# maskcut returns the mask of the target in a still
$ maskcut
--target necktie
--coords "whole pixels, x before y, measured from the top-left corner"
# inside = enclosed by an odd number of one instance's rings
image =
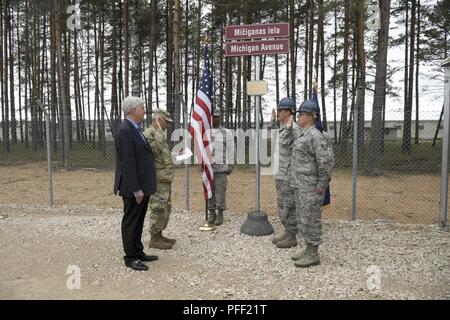
[[[143,140],[146,145],[147,143],[147,141],[143,133],[143,129],[140,127],[137,128],[137,129],[139,133],[139,134]]]

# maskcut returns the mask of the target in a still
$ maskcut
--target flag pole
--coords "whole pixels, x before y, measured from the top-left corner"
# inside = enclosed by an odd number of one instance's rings
[[[199,230],[204,231],[214,231],[216,228],[216,226],[212,224],[209,224],[208,219],[208,202],[209,200],[206,196],[205,201],[205,221],[204,225],[203,225],[199,227]],[[212,192],[214,192],[214,188],[212,185]]]

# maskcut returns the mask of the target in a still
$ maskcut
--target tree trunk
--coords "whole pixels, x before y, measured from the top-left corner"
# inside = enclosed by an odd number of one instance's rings
[[[22,93],[21,82],[22,84],[21,77],[21,69],[22,53],[22,49],[20,43],[19,21],[19,12],[21,12],[20,5],[21,4],[18,4],[16,20],[16,31],[17,43],[18,65],[18,85],[19,93],[18,97],[19,103],[19,112],[20,134],[20,138],[22,145],[24,142],[24,133],[23,129],[22,110],[22,100],[21,102]]]
[[[348,64],[349,42],[349,20],[350,2],[349,0],[345,0],[345,5],[344,28],[344,48],[343,61],[342,84],[342,111],[341,115],[340,138],[341,149],[344,153],[347,148],[347,141],[345,137],[345,132],[347,128],[347,123],[348,101],[347,103],[348,95],[348,81],[347,77],[348,71]]]
[[[173,7],[174,5],[173,0],[168,0],[166,7],[166,23],[167,21],[166,30],[167,30],[166,37],[166,47],[167,45],[166,54],[166,99],[167,111],[173,115],[174,114],[173,93],[174,93],[173,86],[173,67],[174,63],[173,58],[174,31],[173,28],[174,24]]]
[[[188,100],[188,84],[189,76],[188,72],[189,58],[189,7],[189,1],[187,0],[185,2],[185,23],[184,56],[184,100],[182,113],[183,115],[183,124],[185,125],[190,119],[188,116],[187,106]]]
[[[150,32],[149,49],[149,80],[148,99],[146,112],[147,118],[147,124],[149,124],[151,120],[153,105],[153,84],[154,64],[153,59],[154,61],[154,52],[156,45],[156,29],[157,27],[155,18],[156,14],[157,0],[151,0],[150,11],[150,17],[149,21],[150,23],[149,28]]]
[[[315,7],[314,0],[310,0],[309,2],[310,6],[309,11],[309,38],[308,43],[309,47],[308,51],[309,55],[308,61],[309,59],[309,64],[308,71],[309,69],[308,80],[308,87],[309,85],[308,92],[308,97],[311,97],[312,92],[313,80],[313,62],[314,55],[313,57],[314,49],[313,45],[314,37],[314,17]]]
[[[4,85],[3,90],[4,113],[2,118],[4,123],[3,128],[3,136],[4,152],[10,152],[10,122],[9,109],[8,76],[8,29],[8,16],[9,0],[5,0],[3,14],[3,20],[4,24],[3,31],[3,58],[1,63],[4,63],[3,70],[4,75],[3,80]]]
[[[112,60],[112,69],[111,92],[111,112],[110,110],[111,132],[113,137],[115,136],[117,129],[120,124],[121,119],[118,101],[117,90],[117,46],[116,33],[117,17],[115,1],[112,1],[112,38],[111,42]]]
[[[279,76],[279,58],[277,53],[275,56],[275,80],[276,88],[275,92],[276,96],[276,104],[278,107],[278,104],[280,100],[280,93]],[[239,60],[238,60],[239,62],[241,61]],[[239,66],[240,68],[240,65]]]
[[[219,63],[219,78],[218,76],[219,89],[218,104],[215,105],[215,108],[219,108],[219,110],[220,110],[226,114],[222,114],[222,121],[227,118],[226,108],[224,108],[223,97],[224,99],[224,80],[223,82],[224,77],[223,50],[219,49],[219,55],[218,53]],[[220,38],[219,43],[224,43],[223,38],[223,30],[224,28],[222,23],[220,27],[219,26],[220,32]],[[228,124],[225,120],[225,126],[228,126]],[[226,65],[225,68],[227,67]]]
[[[338,143],[337,126],[337,93],[336,89],[337,87],[336,82],[337,72],[336,74],[337,66],[337,0],[335,0],[334,5],[334,54],[333,75],[333,102],[334,124],[334,143]]]
[[[51,127],[50,125],[51,131],[52,149],[55,154],[57,151],[57,121],[56,123],[57,115],[57,83],[56,77],[57,69],[56,60],[57,56],[56,51],[56,37],[55,30],[56,14],[54,10],[52,10],[51,15],[51,39],[50,54],[51,60],[50,64],[51,82]]]
[[[98,116],[99,123],[98,130],[99,146],[103,156],[106,156],[106,152],[105,129],[105,115],[106,109],[105,111],[104,86],[104,69],[105,65],[104,60],[104,46],[105,30],[104,11],[101,14],[101,22],[99,36],[99,41],[100,51],[99,55],[100,63],[100,77],[101,81],[100,86],[101,89],[100,94],[101,99],[99,107],[99,118]]]
[[[415,120],[415,144],[418,144],[420,135],[419,128],[419,76],[420,54],[420,34],[421,20],[420,22],[421,15],[420,17],[421,9],[420,0],[417,0],[417,22],[416,45],[416,70],[415,93],[415,100],[416,110],[415,115],[416,113]]]
[[[325,99],[326,92],[325,90],[326,86],[325,75],[325,57],[324,34],[324,23],[325,15],[324,11],[323,0],[319,0],[319,15],[318,34],[320,34],[319,40],[320,44],[320,50],[321,54],[320,54],[321,84],[321,95],[322,116],[322,120],[323,130],[328,131],[327,122],[327,117]]]
[[[10,5],[8,9],[7,21],[8,25],[9,43],[9,57],[10,79],[9,83],[10,87],[10,106],[11,128],[11,140],[13,144],[17,143],[17,125],[15,111],[15,99],[14,86],[15,88],[14,81],[14,56],[12,53],[13,42],[12,41],[12,26],[11,22],[12,18],[12,10]],[[7,4],[10,0],[6,0]]]
[[[131,94],[134,96],[141,97],[142,93],[142,61],[140,51],[142,48],[142,41],[140,36],[138,32],[137,19],[138,12],[142,10],[141,0],[135,0],[131,2],[131,7],[132,9],[130,13],[131,19],[130,28],[131,44],[131,52],[132,60],[131,73],[132,87]]]
[[[63,128],[63,141],[62,145],[63,147],[63,151],[62,158],[64,163],[64,167],[68,168],[69,164],[70,148],[70,141],[69,143],[70,135],[68,122],[71,121],[67,112],[68,108],[66,107],[67,102],[65,94],[66,94],[64,87],[65,87],[64,68],[62,56],[61,34],[60,19],[61,12],[60,5],[60,1],[56,0],[53,0],[53,7],[55,11],[55,36],[57,56],[58,78],[59,106],[60,104],[60,115],[63,121],[59,123]]]
[[[2,59],[2,61],[0,61],[0,90],[1,94],[0,96],[1,100],[2,122],[1,121],[2,127],[2,135],[3,139],[0,142],[2,145],[4,150],[6,151],[6,142],[4,137],[6,137],[6,123],[5,110],[4,87],[4,74],[3,70],[4,58],[3,53],[4,55],[3,46],[4,33],[3,28],[3,10],[4,12],[3,5],[3,1],[0,1],[0,56]]]
[[[69,84],[70,76],[70,51],[71,53],[70,46],[70,33],[67,32],[67,30],[64,30],[64,38],[65,48],[64,46],[65,51],[63,61],[65,65],[65,75],[64,80],[65,78],[64,86],[66,101],[65,105],[66,107],[66,124],[68,128],[69,140],[68,139],[70,149],[74,148],[73,147],[72,130],[71,108],[70,89],[70,82]]]
[[[125,73],[124,77],[125,87],[125,97],[129,96],[129,0],[124,0],[124,9],[123,13],[124,17],[123,16],[124,22],[124,55]]]
[[[155,80],[155,89],[156,103],[156,107],[159,108],[159,91],[158,78],[159,80],[158,71],[158,67],[157,52],[157,48],[155,45],[154,60]]]
[[[174,57],[174,86],[173,93],[174,97],[173,100],[174,104],[173,109],[174,128],[180,128],[180,119],[181,91],[181,72],[180,49],[180,0],[175,0],[173,26],[174,35],[173,39]]]
[[[24,92],[25,104],[24,112],[25,120],[25,145],[28,150],[29,147],[29,132],[28,113],[30,101],[28,98],[29,93],[30,71],[29,73],[30,67],[30,46],[26,46],[25,53],[25,66],[24,70],[25,76],[25,88]],[[27,0],[25,3],[25,24],[29,26],[29,3]],[[29,28],[25,28],[25,38],[28,39],[30,35]]]
[[[240,57],[236,57],[237,63],[237,71],[236,98],[236,102],[235,107],[236,111],[235,124],[234,129],[241,128],[242,122],[241,123],[242,115],[242,93],[241,89],[242,73],[242,58]],[[237,14],[237,19],[236,24],[239,25],[241,20],[241,13],[239,7],[237,10],[236,16]],[[278,74],[276,76],[278,79]]]
[[[304,95],[303,99],[306,100],[308,99],[308,60],[309,40],[309,6],[310,8],[309,1],[311,0],[306,0],[306,5],[305,26],[305,37],[304,52],[305,50],[304,57]]]
[[[357,111],[358,121],[358,135],[357,139],[358,147],[358,165],[362,164],[363,160],[364,150],[364,138],[365,134],[364,130],[365,114],[365,85],[366,87],[365,78],[366,66],[364,44],[364,15],[365,11],[364,4],[364,0],[358,0],[357,5],[356,14],[357,46],[358,68],[358,90],[356,102],[356,106],[355,107]]]
[[[416,9],[416,0],[412,0],[411,14],[410,33],[410,43],[409,47],[410,51],[409,56],[409,68],[407,98],[407,103],[405,107],[404,118],[404,128],[403,135],[402,152],[405,153],[410,154],[412,150],[411,141],[411,128],[412,106],[413,96],[414,74],[414,54],[415,48],[414,44],[415,38],[415,31]]]
[[[408,38],[409,30],[409,3],[408,5],[409,0],[405,0],[406,13],[405,24],[405,45],[404,78],[404,122],[402,142],[402,152],[405,152],[407,147],[407,141],[405,133],[405,126],[407,122],[408,114],[407,116],[408,104],[408,66],[409,36]]]
[[[202,4],[201,0],[198,1],[197,20],[197,33],[196,54],[196,58],[197,56],[196,63],[196,79],[195,92],[192,93],[192,107],[194,104],[194,100],[198,90],[201,72],[200,71],[200,60],[201,56],[200,49],[201,38],[200,40],[201,34],[201,20]]]
[[[436,144],[438,135],[441,125],[442,120],[443,118],[444,110],[444,106],[443,104],[441,111],[437,126],[435,132],[433,139],[432,146],[433,148]]]
[[[296,62],[294,48],[295,50],[294,39],[294,22],[295,18],[294,13],[295,13],[294,8],[294,0],[289,0],[289,16],[290,30],[290,34],[289,34],[291,46],[290,47],[290,53],[291,75],[291,84],[292,90],[291,88],[292,96],[291,94],[292,99],[296,100]],[[287,81],[289,81],[288,78]]]
[[[225,65],[226,79],[225,97],[226,115],[225,121],[228,128],[231,128],[232,123],[233,105],[232,100],[233,102],[233,93],[232,89],[233,89],[232,85],[233,87],[232,79],[233,81],[232,72],[232,58],[228,57],[226,57]]]
[[[390,5],[391,0],[380,0],[379,4],[381,16],[381,27],[378,31],[378,36],[376,68],[375,85],[374,98],[372,112],[372,117],[370,135],[371,142],[368,160],[367,173],[368,175],[377,174],[379,167],[382,154],[382,150],[384,130],[382,125],[383,115],[383,111],[386,100],[386,82],[387,60],[389,33]]]

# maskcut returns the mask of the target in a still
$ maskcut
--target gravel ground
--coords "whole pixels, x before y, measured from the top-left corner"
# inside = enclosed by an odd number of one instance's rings
[[[417,225],[339,221],[330,220],[324,222],[323,244],[320,249],[322,261],[320,266],[304,269],[296,268],[290,258],[293,253],[304,248],[302,243],[297,249],[277,249],[271,242],[272,236],[254,237],[239,234],[240,226],[246,217],[226,211],[225,224],[212,232],[202,232],[197,228],[203,223],[203,214],[179,210],[173,213],[166,234],[179,240],[172,250],[146,250],[148,254],[157,254],[160,260],[149,263],[150,271],[136,272],[123,266],[120,232],[121,210],[84,206],[59,207],[51,209],[35,205],[0,205],[0,299],[450,299],[450,233],[439,229],[436,225]],[[68,265],[78,265],[81,270],[81,289],[69,290],[66,285],[67,277],[66,272]],[[377,266],[380,271],[380,286],[378,290],[368,290],[368,279],[372,278],[369,266]],[[277,233],[282,227],[275,218],[269,217]],[[145,244],[149,240],[147,220],[144,233]]]

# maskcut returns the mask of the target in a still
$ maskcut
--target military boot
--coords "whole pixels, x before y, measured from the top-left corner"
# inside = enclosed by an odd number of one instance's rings
[[[277,236],[273,237],[272,243],[276,245],[278,242],[283,240],[287,237],[287,233],[285,232]]]
[[[295,266],[303,268],[306,268],[312,266],[319,265],[320,263],[320,259],[318,251],[319,246],[316,246],[308,244],[307,243],[306,254],[304,255],[298,260],[294,262]]]
[[[171,249],[173,245],[170,243],[163,240],[162,236],[162,232],[157,232],[159,233],[152,233],[151,235],[151,239],[149,245],[150,248],[154,248],[166,250],[164,249]]]
[[[218,214],[216,218],[214,224],[217,226],[221,226],[219,225],[223,224],[223,210],[218,209]]]
[[[288,233],[287,231],[285,239],[281,240],[282,241],[277,242],[276,246],[279,248],[289,248],[297,246],[297,242],[296,235],[291,233]]]
[[[210,209],[209,212],[208,218],[208,222],[210,225],[214,224],[214,223],[216,219],[216,211],[214,209]]]
[[[169,243],[173,245],[174,244],[176,243],[176,239],[168,238],[163,235],[162,236],[162,232],[161,232],[161,236],[163,240],[164,241]]]
[[[307,252],[306,248],[304,248],[306,249],[301,252],[296,253],[292,256],[291,257],[292,260],[295,261],[299,260],[300,259],[307,254]]]

